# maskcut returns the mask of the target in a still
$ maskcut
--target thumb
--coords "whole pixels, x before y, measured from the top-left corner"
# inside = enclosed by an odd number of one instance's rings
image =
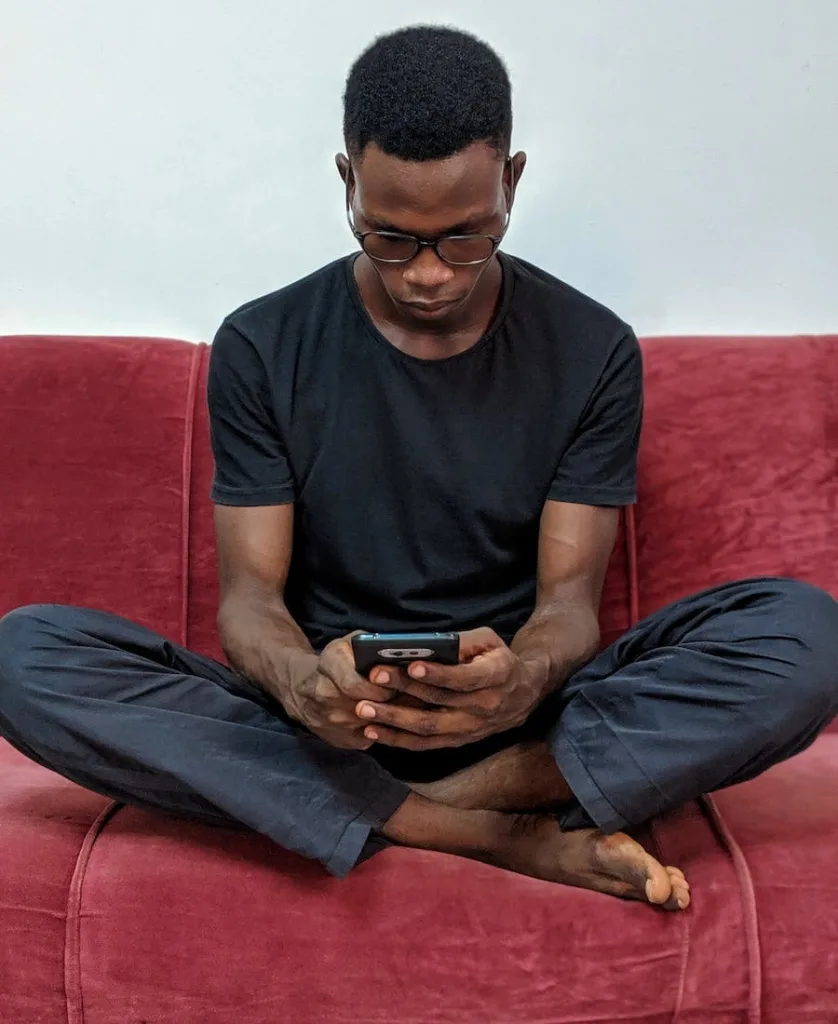
[[[480,655],[505,646],[503,641],[494,630],[488,627],[481,627],[460,633],[460,649],[459,654],[460,662],[467,662]]]

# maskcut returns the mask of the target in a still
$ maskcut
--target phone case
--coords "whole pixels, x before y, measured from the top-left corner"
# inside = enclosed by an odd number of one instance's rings
[[[366,675],[374,666],[391,664],[403,666],[421,660],[453,665],[459,662],[459,637],[457,633],[397,633],[359,634],[352,638],[352,644],[356,670],[359,674]]]

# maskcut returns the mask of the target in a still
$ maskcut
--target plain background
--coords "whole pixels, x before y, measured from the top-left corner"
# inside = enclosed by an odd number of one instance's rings
[[[352,249],[332,156],[341,148],[341,94],[348,66],[376,34],[417,21],[452,24],[483,36],[506,58],[513,81],[516,124],[514,143],[531,155],[506,248],[543,266],[613,307],[642,333],[818,332],[838,329],[838,0],[462,0],[394,3],[388,0],[0,0],[0,333],[25,332],[151,334],[209,340],[222,316],[243,302],[287,283]]]

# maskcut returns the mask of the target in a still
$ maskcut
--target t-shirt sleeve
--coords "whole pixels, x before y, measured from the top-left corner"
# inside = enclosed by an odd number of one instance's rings
[[[221,505],[250,506],[285,504],[295,500],[294,480],[287,453],[273,413],[270,387],[265,365],[251,342],[226,321],[218,331],[211,347],[207,389],[210,430],[215,469],[210,495],[213,501]]]
[[[629,329],[616,345],[583,412],[575,435],[562,457],[549,493],[550,500],[601,506],[624,506],[636,501],[637,457],[642,419],[643,397],[642,355],[636,336]]]

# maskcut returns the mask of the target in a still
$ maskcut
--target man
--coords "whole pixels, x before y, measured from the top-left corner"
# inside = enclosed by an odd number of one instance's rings
[[[633,501],[641,405],[641,359],[635,336],[615,315],[548,274],[498,251],[525,166],[524,153],[511,154],[511,88],[502,62],[488,47],[466,34],[443,28],[409,28],[378,40],[352,67],[345,94],[346,154],[336,158],[357,252],[231,314],[216,334],[208,393],[216,468],[213,490],[222,594],[217,625],[233,671],[110,614],[48,605],[19,608],[0,621],[0,730],[18,749],[77,782],[117,799],[256,829],[341,875],[387,842],[456,853],[531,875],[683,910],[690,888],[680,870],[660,864],[622,831],[703,793],[747,779],[809,745],[838,705],[838,607],[829,595],[803,583],[771,578],[728,584],[659,611],[600,654],[596,611],[621,507]],[[357,630],[462,630],[461,663],[453,667],[422,663],[356,675],[348,636]]]

